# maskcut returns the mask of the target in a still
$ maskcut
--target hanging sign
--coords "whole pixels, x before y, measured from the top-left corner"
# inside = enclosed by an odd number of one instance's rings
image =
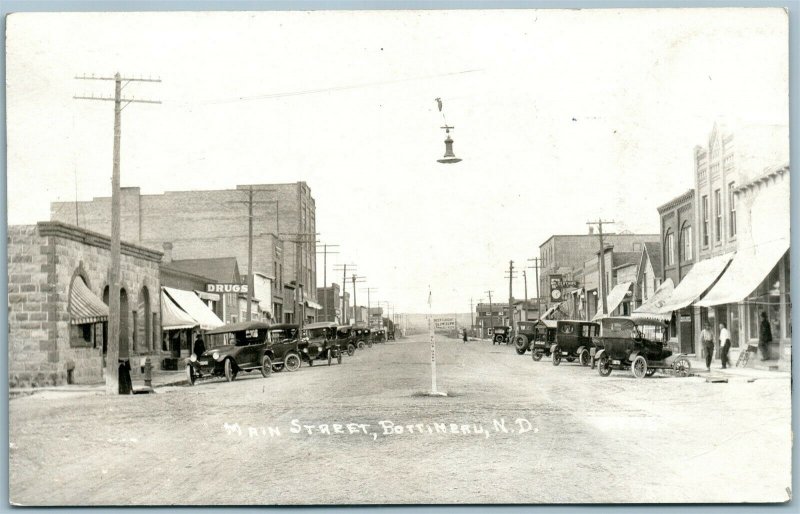
[[[217,283],[213,284],[206,284],[206,291],[213,293],[247,293],[249,288],[247,284],[223,283]]]

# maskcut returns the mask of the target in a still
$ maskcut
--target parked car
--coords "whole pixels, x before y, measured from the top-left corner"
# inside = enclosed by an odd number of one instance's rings
[[[611,374],[612,369],[629,369],[635,378],[651,377],[657,370],[668,370],[677,376],[688,376],[691,371],[691,363],[685,354],[674,355],[668,345],[668,328],[663,321],[655,319],[622,317],[610,317],[599,320],[602,326],[601,335],[594,339],[600,348],[595,355],[599,374],[605,377]]]
[[[290,372],[297,371],[301,366],[302,361],[298,325],[296,324],[282,324],[271,325],[268,330],[269,338],[269,348],[268,352],[273,362],[273,370],[278,371],[286,370]]]
[[[381,343],[386,342],[387,338],[387,332],[385,328],[376,328],[372,330],[372,338],[373,342],[377,343]]]
[[[599,337],[600,325],[595,322],[580,320],[558,320],[555,339],[550,351],[553,365],[558,366],[564,357],[570,363],[577,359],[582,366],[588,366],[591,362],[591,356],[595,347],[594,338]]]
[[[354,337],[356,342],[356,346],[358,349],[362,349],[366,347],[372,347],[371,329],[361,326],[355,326],[352,328]]]
[[[554,320],[537,320],[535,328],[535,336],[530,344],[533,361],[539,361],[544,356],[550,357],[552,345],[555,343],[556,338],[557,322]]]
[[[353,356],[357,347],[358,340],[356,337],[355,331],[351,325],[338,325],[336,333],[336,337],[339,342],[340,347],[346,352],[348,356]]]
[[[492,340],[493,344],[509,343],[511,339],[512,327],[508,326],[494,326],[493,329],[493,335]]]
[[[395,339],[395,331],[393,327],[391,327],[387,329],[387,341],[394,341]]]
[[[332,322],[318,322],[303,326],[303,331],[302,338],[299,344],[302,358],[312,367],[316,360],[326,361],[329,366],[334,359],[341,365],[342,359],[341,340],[337,340],[337,324]]]
[[[222,326],[206,333],[210,341],[214,340],[212,347],[200,355],[191,354],[186,363],[186,371],[188,383],[193,386],[197,380],[215,377],[224,377],[229,382],[234,381],[239,372],[249,372],[258,369],[265,378],[271,373],[273,364],[271,351],[268,347],[268,333],[269,325],[262,322],[241,322]]]
[[[514,344],[518,354],[523,355],[529,350],[535,353],[535,343],[540,343],[537,349],[541,352],[538,359],[534,354],[534,360],[539,360],[543,352],[547,350],[548,356],[550,346],[555,340],[555,333],[556,325],[555,321],[536,319],[537,320],[523,321],[518,323],[516,335],[514,337]]]

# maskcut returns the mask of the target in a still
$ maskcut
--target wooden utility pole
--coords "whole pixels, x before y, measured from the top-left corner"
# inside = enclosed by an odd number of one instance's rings
[[[318,233],[301,232],[297,233],[284,233],[279,236],[289,236],[289,238],[284,240],[295,244],[295,291],[293,303],[293,307],[295,320],[298,326],[298,333],[300,333],[304,324],[305,302],[303,294],[304,285],[300,279],[301,255],[301,245],[311,242],[317,243],[316,237]],[[300,295],[300,303],[302,303],[302,312],[298,305],[298,292]]]
[[[490,310],[490,326],[489,328],[493,330],[494,325],[493,318],[493,314],[492,297],[491,295],[493,291],[489,290],[484,292],[488,293]]]
[[[537,306],[537,317],[541,318],[540,293],[539,286],[539,270],[541,266],[539,257],[535,257],[533,258],[529,258],[528,261],[533,261],[535,265],[527,267],[530,269],[535,269],[536,288]]]
[[[371,304],[370,293],[373,291],[377,291],[377,288],[365,288],[368,298],[367,324],[367,326],[371,328]]]
[[[356,284],[359,283],[365,282],[366,277],[360,276],[353,274],[352,277],[353,288],[354,302],[354,320],[357,324],[359,320],[359,313],[357,301],[357,288]]]
[[[471,317],[470,330],[474,332],[474,314],[473,299],[471,296],[470,301],[470,315]]]
[[[607,293],[605,285],[605,254],[604,249],[605,249],[603,237],[603,224],[614,224],[614,220],[608,221],[599,219],[595,222],[586,222],[589,226],[597,225],[600,245],[599,260],[599,270],[600,274],[599,281],[599,289],[602,300],[602,311],[605,316],[609,315],[607,307],[607,299],[606,297]]]
[[[356,266],[353,264],[345,264],[336,266],[334,266],[334,271],[342,271],[343,275],[342,285],[341,302],[342,309],[341,314],[342,318],[340,320],[342,324],[350,324],[349,316],[347,316],[347,312],[349,305],[347,301],[345,296],[347,280],[347,273],[348,265],[351,269],[351,271],[355,271]]]
[[[277,201],[254,201],[254,190],[252,185],[247,187],[248,199],[244,201],[232,201],[226,203],[245,203],[248,208],[248,253],[247,276],[247,285],[248,287],[247,298],[246,321],[252,321],[252,305],[254,290],[253,250],[253,233],[254,213],[253,211],[254,203],[277,203]],[[258,189],[258,191],[275,192],[275,189]]]
[[[528,318],[528,314],[527,312],[528,304],[527,281],[527,279],[526,270],[523,269],[524,289],[524,306],[523,310],[525,314],[525,319],[527,322]]]
[[[330,247],[332,248],[340,246],[333,244],[322,244],[323,252],[321,252],[323,255],[323,291],[324,295],[323,302],[323,317],[324,321],[331,321],[328,318],[328,300],[329,296],[327,288],[327,254],[338,254],[338,252],[329,252],[328,249]]]
[[[161,79],[124,78],[117,72],[114,77],[76,76],[75,79],[84,80],[113,80],[115,84],[115,92],[114,97],[80,96],[74,96],[73,99],[110,101],[114,101],[114,126],[112,180],[111,240],[110,244],[111,264],[109,275],[109,339],[107,343],[107,350],[105,370],[105,381],[107,394],[119,394],[118,368],[120,353],[120,331],[121,325],[120,298],[121,236],[120,209],[120,153],[121,131],[121,111],[131,103],[139,103],[160,104],[160,101],[122,98],[121,94],[122,88],[132,82],[161,82]]]
[[[509,284],[509,304],[508,308],[509,318],[509,323],[512,329],[512,333],[514,331],[516,326],[514,320],[513,290],[513,278],[516,278],[514,274],[514,261],[510,259],[509,264],[508,276]]]

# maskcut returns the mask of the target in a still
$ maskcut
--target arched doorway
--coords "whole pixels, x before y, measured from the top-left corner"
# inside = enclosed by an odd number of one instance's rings
[[[137,311],[142,317],[142,322],[140,325],[142,330],[141,337],[137,337],[137,341],[141,341],[141,348],[138,349],[143,353],[155,350],[152,335],[152,321],[149,292],[147,286],[143,286],[140,292],[138,302]]]
[[[129,321],[130,315],[128,297],[126,290],[123,288],[120,289],[120,325],[119,348],[119,359],[126,359],[130,357],[130,347],[129,343],[130,339],[129,328]]]

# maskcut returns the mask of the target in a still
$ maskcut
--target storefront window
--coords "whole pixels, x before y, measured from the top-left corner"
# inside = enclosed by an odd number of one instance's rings
[[[781,327],[780,302],[781,304],[780,264],[775,266],[768,276],[748,298],[747,303],[749,326],[749,339],[758,339],[762,312],[766,312],[771,326],[771,330],[773,338],[773,342],[777,342],[781,336]]]

